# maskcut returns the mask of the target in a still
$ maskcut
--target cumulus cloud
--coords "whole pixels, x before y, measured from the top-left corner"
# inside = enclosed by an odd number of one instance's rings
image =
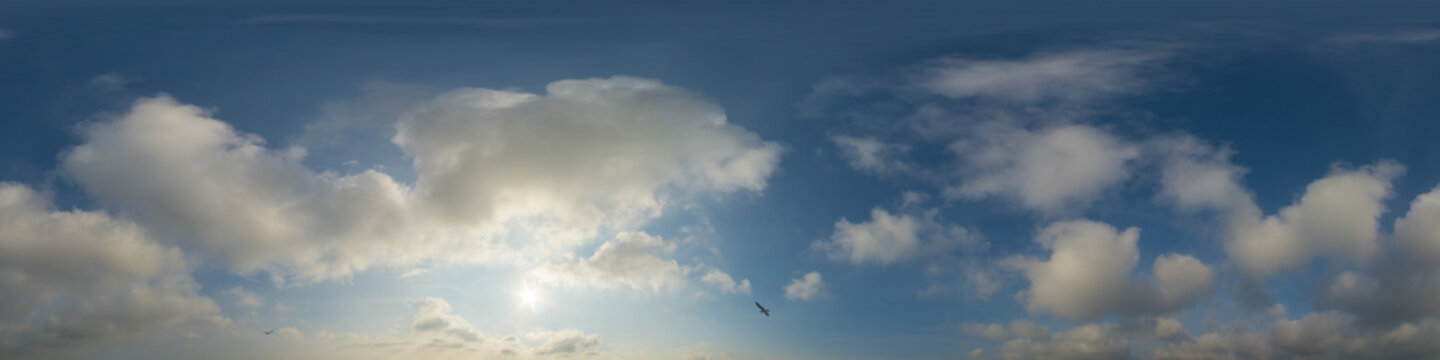
[[[544,95],[499,90],[467,88],[451,91],[415,108],[401,118],[393,141],[412,157],[419,175],[416,190],[429,212],[447,221],[469,224],[502,223],[509,220],[539,219],[548,238],[575,241],[592,235],[599,226],[623,228],[656,216],[674,197],[705,192],[762,191],[780,156],[781,147],[728,122],[721,107],[687,91],[645,79],[618,77],[604,79],[566,80],[549,84]]]
[[[953,196],[969,198],[999,196],[1018,200],[1024,207],[1050,213],[1058,213],[1067,209],[1086,206],[1100,196],[1103,191],[1124,181],[1130,177],[1129,163],[1141,155],[1138,148],[1098,128],[1082,125],[1065,125],[1034,131],[1005,126],[988,127],[982,131],[982,135],[953,142],[949,147],[962,162],[962,179],[959,185],[947,188],[946,193]]]
[[[1173,344],[1189,341],[1192,337],[1180,322],[1173,318],[1143,318],[1127,320],[1118,323],[1088,324],[1058,332],[1027,319],[1012,320],[1008,325],[969,323],[962,326],[962,330],[970,336],[986,338],[993,341],[1002,342],[999,349],[1005,359],[1106,359],[1149,358],[1145,356],[1136,356],[1135,349],[1152,348],[1156,345]]]
[[[17,355],[40,348],[68,346],[120,337],[132,337],[178,331],[187,328],[202,328],[228,325],[229,320],[221,316],[215,301],[197,294],[200,287],[189,275],[189,267],[179,250],[157,244],[145,230],[133,223],[112,218],[105,213],[81,211],[55,211],[48,200],[28,187],[11,183],[0,183],[0,286],[6,290],[0,293],[0,354]]]
[[[715,287],[724,293],[732,293],[751,294],[751,285],[749,279],[743,279],[738,283],[728,274],[717,269],[711,269],[702,276],[700,280]]]
[[[681,266],[676,260],[661,258],[674,252],[677,246],[659,237],[640,232],[619,233],[616,238],[601,245],[591,257],[568,263],[548,264],[536,270],[535,275],[542,281],[569,285],[590,286],[604,289],[619,287],[626,287],[643,291],[658,292],[683,286],[692,268]],[[724,275],[724,280],[730,280],[734,291],[733,281],[726,274],[713,272],[706,275],[706,282],[718,281],[716,276]]]
[[[315,173],[303,166],[304,148],[269,149],[258,136],[241,133],[225,123],[211,117],[209,111],[162,96],[138,100],[127,114],[113,120],[85,125],[81,131],[84,143],[63,155],[61,168],[89,193],[104,203],[133,214],[165,237],[197,251],[239,273],[250,273],[262,269],[281,269],[304,282],[344,277],[376,263],[404,262],[408,249],[395,246],[419,239],[412,226],[410,190],[383,173],[368,171],[356,174]]]
[[[1440,187],[1416,198],[1410,205],[1408,212],[1395,221],[1392,250],[1385,260],[1367,268],[1342,272],[1329,281],[1328,288],[1319,299],[1321,303],[1331,305],[1356,315],[1366,324],[1374,326],[1387,326],[1428,318],[1440,312],[1440,229],[1434,224],[1440,221]]]
[[[1428,359],[1440,352],[1440,345],[1433,341],[1440,333],[1440,324],[1432,319],[1416,323],[1407,323],[1385,328],[1360,327],[1353,316],[1331,312],[1309,314],[1298,320],[1277,320],[1269,324],[1269,332],[1252,333],[1241,329],[1223,330],[1202,335],[1193,340],[1166,345],[1156,349],[1153,358],[1158,359],[1415,359]]]
[[[944,226],[933,220],[935,211],[928,211],[921,215],[905,214],[893,214],[881,208],[871,209],[871,218],[869,222],[854,223],[842,218],[837,223],[829,241],[818,241],[810,247],[835,261],[847,261],[854,264],[874,263],[884,265],[910,260],[920,256],[923,250],[931,253],[944,252],[965,245],[974,246],[980,241],[977,235],[967,229],[955,226]]]
[[[1070,221],[1050,224],[1036,236],[1036,242],[1051,252],[1046,260],[1020,257],[1007,260],[1008,265],[1023,271],[1031,286],[1023,293],[1030,311],[1050,313],[1074,320],[1086,320],[1109,314],[1130,315],[1156,315],[1178,311],[1213,292],[1214,272],[1199,260],[1187,255],[1167,254],[1156,258],[1153,269],[1154,279],[1140,281],[1132,280],[1130,274],[1138,260],[1139,229],[1131,227],[1121,232],[1106,224],[1088,221]]]
[[[784,287],[785,293],[785,297],[790,300],[809,301],[819,298],[825,294],[825,284],[819,271],[812,271],[799,278],[793,279],[789,284]]]
[[[568,80],[551,83],[545,95],[486,89],[458,89],[421,104],[400,116],[393,141],[414,161],[418,177],[413,189],[374,169],[350,174],[311,170],[304,165],[305,147],[272,148],[257,136],[241,132],[212,116],[212,112],[163,95],[139,100],[126,114],[82,127],[83,143],[63,155],[61,168],[94,198],[141,221],[163,238],[240,274],[268,271],[279,281],[300,284],[345,277],[376,265],[406,266],[425,260],[476,262],[563,257],[605,228],[624,231],[660,215],[666,206],[702,195],[762,190],[780,155],[780,147],[728,122],[719,106],[695,94],[650,80],[619,77],[604,79]]]
[[[1261,277],[1302,266],[1317,257],[1329,257],[1343,260],[1362,262],[1378,254],[1379,218],[1385,210],[1383,202],[1391,196],[1391,181],[1404,172],[1404,167],[1395,162],[1383,161],[1356,169],[1334,166],[1327,176],[1311,183],[1296,203],[1281,209],[1276,215],[1263,215],[1249,191],[1239,184],[1246,170],[1229,162],[1230,150],[1212,148],[1193,139],[1180,139],[1160,150],[1168,156],[1162,171],[1162,197],[1184,211],[1217,211],[1225,224],[1224,245],[1232,261],[1248,274]]]

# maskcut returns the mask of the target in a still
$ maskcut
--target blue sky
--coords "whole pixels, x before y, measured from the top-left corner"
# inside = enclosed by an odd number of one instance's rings
[[[137,358],[377,358],[817,359],[930,358],[1026,359],[1429,358],[1440,356],[1440,276],[1440,144],[1440,102],[1440,28],[1424,3],[1179,2],[1157,3],[960,2],[600,3],[170,2],[20,2],[0,5],[0,292],[0,357],[47,359]],[[756,312],[755,300],[774,310],[770,318]]]

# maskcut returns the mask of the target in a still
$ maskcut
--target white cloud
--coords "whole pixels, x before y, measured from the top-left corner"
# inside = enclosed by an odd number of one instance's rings
[[[1147,82],[1142,73],[1165,56],[1157,52],[1125,50],[1081,50],[1066,52],[1038,54],[1022,59],[980,60],[957,58],[942,59],[924,71],[918,86],[926,90],[952,98],[966,98],[1013,103],[1083,102],[1136,92],[1146,87]]]
[[[1246,170],[1229,162],[1230,151],[1223,149],[1215,149],[1191,139],[1183,139],[1159,152],[1168,154],[1162,172],[1162,197],[1185,211],[1216,211],[1225,223],[1225,247],[1230,258],[1247,274],[1261,277],[1300,267],[1319,256],[1358,262],[1366,261],[1378,254],[1379,218],[1385,210],[1383,202],[1391,196],[1391,181],[1404,172],[1404,167],[1395,162],[1383,161],[1356,169],[1334,166],[1327,176],[1311,183],[1296,203],[1282,209],[1275,215],[1263,216],[1250,193],[1239,183]]]
[[[879,175],[886,175],[894,173],[901,173],[912,170],[912,165],[901,161],[899,157],[910,149],[908,145],[886,143],[874,137],[857,137],[838,135],[831,137],[831,141],[837,146],[848,159],[850,166],[858,170]]]
[[[737,283],[730,275],[717,269],[710,269],[706,274],[702,276],[700,280],[713,286],[725,293],[732,293],[751,294],[751,285],[748,279],[744,279]]]
[[[626,287],[637,290],[655,292],[678,288],[685,285],[692,268],[680,266],[676,260],[661,258],[675,252],[676,244],[664,242],[662,238],[639,232],[619,233],[615,239],[602,244],[591,257],[574,262],[544,265],[535,271],[535,276],[544,282],[583,286],[591,286],[604,289],[619,287]]]
[[[658,216],[667,205],[701,196],[763,189],[780,156],[780,147],[728,122],[719,106],[689,92],[650,80],[617,77],[552,82],[546,95],[484,89],[458,89],[422,104],[401,116],[393,141],[413,159],[419,176],[413,189],[374,169],[353,174],[314,171],[303,165],[304,147],[268,148],[260,137],[239,132],[199,107],[182,104],[165,95],[140,100],[124,116],[82,127],[84,143],[62,155],[62,169],[97,200],[136,218],[166,239],[240,274],[268,271],[277,281],[301,284],[346,277],[376,265],[410,266],[423,260],[465,262],[544,260],[565,257],[603,228],[624,231]]]
[[[97,212],[53,210],[49,201],[28,187],[11,183],[0,183],[0,287],[5,289],[0,295],[0,354],[18,355],[41,348],[66,346],[122,337],[134,337],[171,332],[179,333],[183,328],[202,328],[228,325],[229,320],[221,316],[215,301],[197,294],[199,287],[189,275],[189,267],[179,250],[158,245],[140,226]]]
[[[980,130],[978,136],[956,141],[949,148],[961,159],[963,176],[960,184],[946,189],[948,195],[970,198],[996,196],[1017,199],[1024,207],[1052,214],[1087,205],[1099,197],[1106,190],[1130,178],[1129,163],[1140,156],[1139,148],[1095,127],[1080,125],[1064,125],[1033,132],[1009,126],[993,126]]]
[[[1016,360],[1027,359],[1125,359],[1130,357],[1130,342],[1123,337],[1115,336],[1110,327],[1096,324],[1089,324],[1046,337],[1020,337],[1006,342],[1000,347],[1006,359]]]
[[[593,334],[588,334],[571,329],[556,331],[531,332],[525,335],[525,339],[542,342],[533,348],[533,354],[542,356],[557,355],[565,356],[578,355],[594,355],[593,351],[601,345],[601,336]]]
[[[692,93],[651,80],[623,77],[564,81],[551,82],[545,95],[486,89],[460,89],[444,94],[401,117],[394,140],[413,159],[420,178],[415,189],[431,214],[448,221],[466,224],[502,223],[512,220],[535,220],[545,225],[537,228],[553,241],[574,242],[591,236],[599,226],[625,228],[655,216],[675,197],[695,193],[725,193],[739,190],[762,191],[779,158],[781,147],[728,122],[720,107]]]
[[[1384,211],[1383,201],[1390,196],[1390,182],[1405,169],[1396,163],[1382,162],[1355,170],[1335,169],[1330,175],[1311,183],[1297,203],[1280,210],[1278,214],[1259,219],[1234,219],[1232,239],[1226,243],[1226,248],[1232,259],[1249,273],[1262,276],[1304,265],[1316,256],[1326,256],[1342,260],[1363,261],[1372,258],[1378,251],[1378,219]]]
[[[221,292],[221,294],[232,298],[236,307],[256,308],[264,306],[264,299],[257,294],[241,287],[236,286]]]
[[[1416,323],[1408,323],[1382,328],[1360,326],[1354,317],[1338,313],[1326,312],[1309,314],[1298,320],[1277,320],[1269,324],[1269,332],[1254,333],[1246,332],[1241,329],[1223,330],[1202,335],[1193,340],[1159,347],[1154,354],[1155,359],[1324,359],[1429,359],[1440,350],[1440,345],[1432,340],[1440,336],[1440,324],[1432,319]]]
[[[133,214],[163,236],[195,250],[241,274],[263,269],[284,271],[304,283],[346,276],[376,263],[402,263],[419,255],[404,252],[425,250],[411,243],[421,238],[410,225],[411,191],[385,174],[373,171],[349,175],[313,172],[300,163],[305,154],[304,148],[268,149],[261,138],[237,132],[229,125],[210,117],[208,111],[162,96],[138,100],[128,113],[112,121],[89,124],[81,129],[85,142],[62,156],[62,168],[89,193],[104,203]]]
[[[1407,254],[1427,263],[1440,263],[1440,186],[1428,192],[1419,196],[1410,204],[1408,212],[1394,223],[1394,237]]]
[[[784,287],[785,293],[785,297],[790,300],[809,301],[819,298],[825,294],[825,284],[819,271],[812,271],[802,276],[801,278],[793,279],[790,284]]]
[[[1330,304],[1356,315],[1367,324],[1386,326],[1428,318],[1440,312],[1440,229],[1434,224],[1440,221],[1440,187],[1415,198],[1408,212],[1395,221],[1392,249],[1384,261],[1377,261],[1372,267],[1343,272],[1329,280],[1328,288],[1319,299],[1321,304]]]
[[[830,242],[816,242],[814,248],[825,253],[833,260],[846,260],[857,264],[871,262],[883,265],[910,259],[918,255],[921,245],[920,233],[927,220],[908,215],[892,216],[889,212],[875,207],[871,212],[871,221],[863,223],[852,223],[843,218],[835,224],[835,229]]]
[[[1052,251],[1048,259],[1012,258],[1006,263],[1023,271],[1032,285],[1024,292],[1028,311],[1050,313],[1074,320],[1086,320],[1109,314],[1130,315],[1155,315],[1178,311],[1213,292],[1214,272],[1198,260],[1187,255],[1170,254],[1157,257],[1154,264],[1154,281],[1133,281],[1129,276],[1138,260],[1139,229],[1133,227],[1121,232],[1106,224],[1087,221],[1072,221],[1050,224],[1035,239],[1043,248]]]

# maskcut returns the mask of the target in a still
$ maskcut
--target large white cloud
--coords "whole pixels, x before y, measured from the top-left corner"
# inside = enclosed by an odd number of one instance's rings
[[[1122,232],[1106,224],[1087,221],[1070,221],[1051,224],[1040,232],[1035,241],[1051,252],[1048,259],[1014,258],[1007,261],[1009,265],[1023,270],[1031,285],[1024,293],[1029,311],[1050,313],[1074,320],[1090,319],[1109,314],[1132,315],[1153,315],[1178,311],[1213,292],[1214,272],[1200,261],[1187,255],[1170,254],[1157,257],[1153,268],[1154,280],[1142,281],[1132,280],[1130,273],[1139,259],[1138,250],[1139,228],[1129,228]]]
[[[566,80],[549,84],[544,95],[489,89],[460,89],[444,94],[402,116],[394,140],[414,161],[419,177],[416,189],[427,209],[438,218],[466,224],[489,224],[531,218],[546,223],[547,237],[558,239],[583,239],[602,226],[623,228],[658,215],[672,198],[701,192],[762,191],[780,156],[781,148],[729,122],[719,106],[687,91],[645,79],[616,77],[604,79]]]
[[[347,174],[314,171],[304,166],[305,148],[270,149],[260,137],[239,132],[199,107],[182,104],[167,96],[141,99],[124,115],[82,127],[84,143],[63,155],[62,169],[95,198],[140,220],[163,238],[245,275],[265,269],[282,281],[305,283],[345,277],[375,265],[409,265],[425,259],[448,261],[538,261],[566,255],[605,228],[625,231],[659,215],[668,204],[693,199],[698,195],[762,190],[780,155],[780,147],[728,122],[720,107],[692,93],[647,79],[619,78],[555,81],[544,95],[485,89],[458,89],[417,106],[399,119],[394,141],[414,162],[419,177],[413,189],[376,170]]]
[[[144,229],[130,222],[114,219],[101,212],[55,211],[48,200],[28,187],[10,183],[0,183],[0,289],[0,353],[7,357],[46,347],[65,346],[120,337],[136,338],[169,331],[175,335],[183,328],[194,329],[227,325],[230,321],[220,315],[219,308],[211,299],[198,295],[199,285],[190,277],[188,264],[178,250],[157,244]]]
[[[1316,257],[1326,257],[1361,262],[1373,257],[1379,252],[1379,217],[1386,211],[1383,202],[1391,196],[1391,181],[1405,171],[1398,163],[1385,161],[1355,169],[1335,166],[1328,175],[1311,183],[1296,203],[1282,209],[1275,215],[1263,215],[1249,191],[1239,184],[1246,169],[1229,163],[1229,150],[1216,149],[1190,138],[1181,138],[1163,146],[1158,152],[1167,156],[1163,166],[1161,196],[1181,210],[1217,212],[1225,227],[1222,237],[1229,257],[1247,274],[1261,277],[1303,266]]]
[[[407,257],[397,245],[412,243],[421,238],[412,232],[410,190],[384,174],[372,171],[348,175],[312,172],[301,163],[306,151],[302,148],[268,149],[261,138],[238,132],[229,125],[210,117],[209,111],[162,96],[138,100],[128,113],[112,121],[90,124],[82,128],[84,143],[64,154],[61,167],[89,193],[105,204],[133,213],[162,236],[222,262],[230,270],[243,273],[269,268],[278,268],[304,282],[346,276],[375,263],[404,261]]]

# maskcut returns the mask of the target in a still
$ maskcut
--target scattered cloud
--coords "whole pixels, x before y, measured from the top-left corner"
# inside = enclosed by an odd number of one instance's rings
[[[825,295],[825,284],[819,271],[812,271],[799,278],[791,280],[791,283],[784,287],[786,298],[791,300],[804,301],[809,301],[817,299]]]
[[[1036,242],[1051,252],[1046,260],[1021,257],[1006,260],[1008,266],[1023,270],[1031,285],[1023,294],[1029,311],[1050,313],[1073,320],[1088,320],[1111,314],[1132,316],[1166,314],[1182,310],[1194,302],[1212,294],[1215,273],[1207,266],[1189,255],[1169,254],[1155,258],[1152,281],[1134,281],[1130,274],[1138,260],[1139,229],[1131,227],[1121,232],[1106,224],[1088,221],[1069,221],[1050,224],[1037,235]]]
[[[1432,319],[1417,323],[1408,323],[1386,328],[1373,328],[1360,326],[1354,317],[1334,312],[1311,313],[1297,320],[1277,320],[1269,324],[1269,332],[1249,332],[1242,328],[1231,328],[1201,335],[1192,340],[1161,346],[1154,351],[1154,359],[1258,359],[1425,359],[1440,351],[1440,345],[1433,341],[1440,333],[1440,324]]]
[[[829,241],[818,241],[812,244],[811,249],[827,256],[832,260],[861,264],[871,263],[885,265],[907,261],[918,257],[923,253],[934,254],[945,253],[960,247],[977,247],[982,241],[974,232],[961,227],[941,225],[933,219],[936,211],[926,211],[919,215],[909,214],[893,214],[881,208],[873,208],[870,213],[871,217],[869,222],[853,223],[843,218],[837,222]]]
[[[743,279],[738,283],[728,274],[717,269],[710,269],[700,280],[715,287],[724,293],[732,293],[751,294],[751,285],[749,279]]]

